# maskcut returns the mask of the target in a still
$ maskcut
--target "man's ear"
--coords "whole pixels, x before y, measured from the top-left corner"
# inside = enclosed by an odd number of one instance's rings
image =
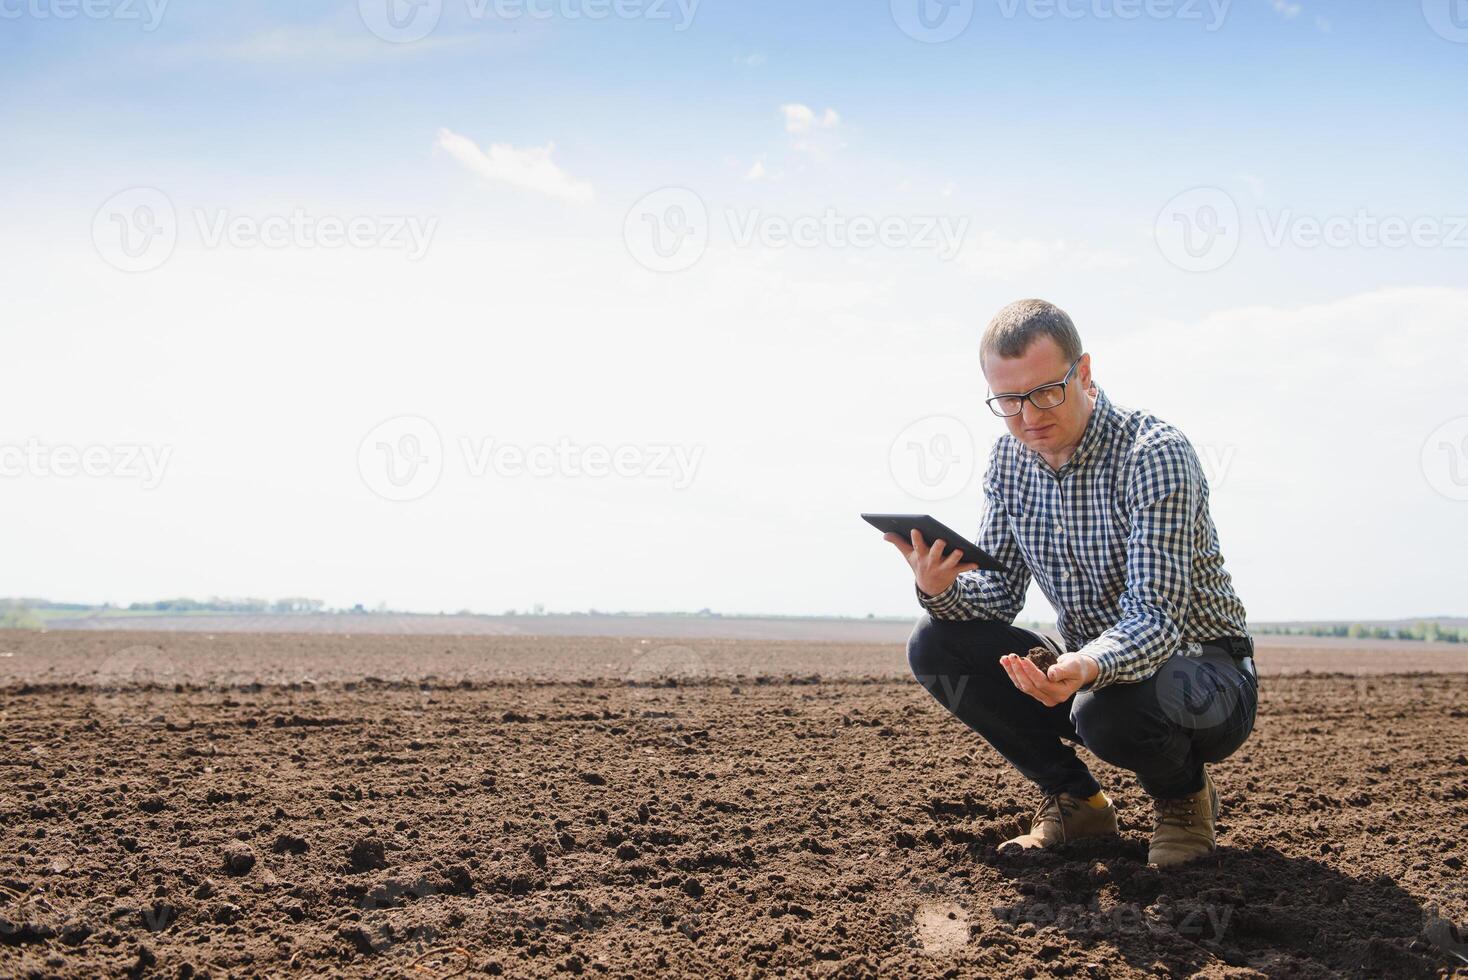
[[[1092,387],[1093,381],[1091,374],[1091,361],[1089,353],[1084,353],[1081,358],[1077,367],[1077,376],[1083,389],[1088,390]]]

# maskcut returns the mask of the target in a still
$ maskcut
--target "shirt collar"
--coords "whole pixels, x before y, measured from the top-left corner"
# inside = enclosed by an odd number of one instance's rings
[[[1109,429],[1116,412],[1105,392],[1097,386],[1097,398],[1081,440],[1071,458],[1061,467],[1062,471],[1078,467],[1090,456],[1102,439],[1106,430]],[[1039,453],[1028,447],[1024,447],[1025,451],[1034,462],[1048,469],[1048,465]]]

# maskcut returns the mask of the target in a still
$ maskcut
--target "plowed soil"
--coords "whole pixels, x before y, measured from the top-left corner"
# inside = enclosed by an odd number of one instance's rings
[[[1264,658],[1256,733],[1236,755],[1210,769],[1222,795],[1219,847],[1213,858],[1166,873],[1145,866],[1149,805],[1130,775],[1096,761],[1092,767],[1122,811],[1122,840],[1002,855],[995,845],[1023,829],[1037,800],[1032,788],[902,674],[901,648],[845,650],[834,645],[578,638],[327,637],[204,635],[0,634],[0,975],[221,977],[506,975],[873,976],[1448,976],[1468,950],[1452,923],[1468,924],[1468,674],[1273,674]]]

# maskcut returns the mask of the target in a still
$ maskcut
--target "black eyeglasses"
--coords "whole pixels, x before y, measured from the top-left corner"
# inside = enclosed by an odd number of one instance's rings
[[[986,404],[997,417],[1012,417],[1020,414],[1026,399],[1038,409],[1047,410],[1057,408],[1065,402],[1066,388],[1083,354],[1072,363],[1062,381],[1041,385],[1021,394],[1006,394],[993,396],[986,399]]]

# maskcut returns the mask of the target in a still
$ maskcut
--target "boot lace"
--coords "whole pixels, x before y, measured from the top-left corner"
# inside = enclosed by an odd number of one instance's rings
[[[1065,816],[1076,811],[1081,804],[1068,794],[1051,794],[1043,797],[1042,801],[1032,821],[1032,832],[1038,828],[1042,822],[1052,822],[1058,825],[1063,833],[1065,826]]]
[[[1189,827],[1194,824],[1197,811],[1197,798],[1190,796],[1180,798],[1156,800],[1155,807],[1158,826],[1168,824],[1180,827]]]

